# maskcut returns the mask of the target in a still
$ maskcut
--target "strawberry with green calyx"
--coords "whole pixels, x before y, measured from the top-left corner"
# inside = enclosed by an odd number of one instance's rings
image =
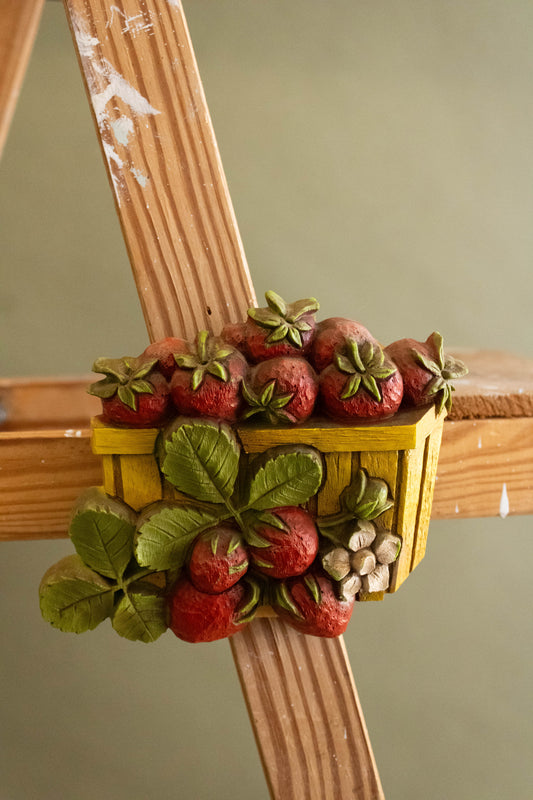
[[[318,379],[314,370],[306,360],[300,357],[280,356],[261,363],[252,368],[247,379],[242,385],[243,395],[248,407],[243,414],[243,419],[265,419],[271,424],[287,423],[294,424],[307,420],[313,412],[318,394]]]
[[[401,339],[389,345],[386,349],[387,355],[394,361],[402,375],[404,383],[404,401],[405,405],[422,406],[435,403],[439,414],[444,408],[449,412],[452,404],[452,393],[455,389],[451,381],[461,378],[469,371],[463,362],[444,353],[442,334],[433,331],[424,343],[411,339]]]
[[[312,341],[316,323],[314,318],[320,303],[314,298],[308,298],[288,304],[279,295],[272,291],[267,291],[265,295],[268,305],[264,308],[250,308],[247,315],[245,344],[247,354],[252,361],[258,362],[284,355],[303,355],[308,351]]]
[[[399,408],[403,394],[403,381],[400,373],[391,359],[387,357],[379,344],[368,340],[359,345],[355,339],[346,339],[343,348],[334,355],[334,363],[322,371],[319,378],[320,395],[323,408],[328,415],[337,421],[360,419],[382,419],[393,415]]]
[[[150,427],[159,425],[166,417],[170,402],[169,385],[161,373],[155,370],[156,359],[146,361],[142,358],[125,357],[118,359],[99,358],[95,361],[92,371],[106,375],[104,379],[89,386],[88,392],[100,398],[102,402],[102,416],[106,422],[127,425],[134,427]]]
[[[178,638],[191,643],[215,641],[232,635],[243,629],[254,617],[261,601],[261,592],[258,583],[247,576],[225,591],[217,594],[209,594],[198,590],[187,577],[180,578],[168,597],[170,616],[169,627]]]
[[[339,317],[331,317],[317,323],[309,357],[316,370],[320,372],[334,362],[335,354],[343,349],[347,338],[353,340],[359,345],[369,341],[376,344],[376,340],[364,325],[352,320]]]
[[[280,579],[302,574],[311,566],[318,552],[318,533],[312,517],[306,510],[296,506],[276,508],[258,515],[251,531],[248,535],[248,550],[253,567],[261,573],[271,578]]]
[[[243,540],[236,529],[228,526],[220,525],[201,534],[196,540],[193,546],[188,565],[189,578],[197,590],[211,594],[217,594],[225,591],[235,584],[245,575],[249,565],[248,557]]]
[[[171,380],[170,388],[173,403],[179,413],[195,416],[202,416],[235,421],[242,403],[241,383],[246,374],[248,366],[245,358],[240,352],[217,337],[211,337],[207,331],[200,331],[197,336],[194,352],[175,356],[177,366]]]
[[[176,363],[175,356],[185,354],[189,352],[188,344],[184,339],[173,337],[168,337],[150,344],[142,353],[141,358],[147,360],[157,360],[157,368],[164,376],[169,381],[176,368]]]
[[[315,569],[301,576],[278,582],[273,588],[271,602],[277,614],[289,624],[301,633],[324,637],[335,637],[344,633],[352,614],[354,605],[354,595],[344,600],[338,598],[334,585],[330,578]]]

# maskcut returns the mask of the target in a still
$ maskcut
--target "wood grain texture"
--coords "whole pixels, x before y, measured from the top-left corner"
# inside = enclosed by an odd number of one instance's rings
[[[443,439],[439,461],[432,513],[433,519],[502,516],[533,513],[533,417],[522,418],[445,421]]]
[[[88,429],[91,416],[99,413],[101,405],[99,399],[86,393],[86,389],[95,377],[90,375],[73,377],[0,379],[0,431],[20,431],[42,430],[47,428]]]
[[[420,490],[420,498],[416,528],[416,533],[411,562],[411,571],[418,565],[425,555],[426,546],[436,479],[436,474],[442,437],[443,421],[434,430],[428,437],[424,451],[424,463],[422,473],[422,482]]]
[[[0,540],[25,540],[66,537],[71,510],[77,497],[89,486],[101,483],[101,461],[91,453],[89,430],[80,431],[80,436],[73,436],[63,430],[28,434],[24,437],[17,433],[0,434]]]
[[[171,335],[193,338],[197,330],[205,327],[217,332],[225,321],[242,319],[250,306],[255,305],[255,297],[181,3],[162,0],[64,0],[102,148],[148,331],[152,341]]]
[[[405,451],[399,454],[398,473],[398,486],[395,504],[395,532],[402,537],[402,547],[398,558],[391,567],[391,578],[389,591],[395,591],[409,575],[416,531],[421,483],[421,477],[424,461],[424,448]]]
[[[450,418],[454,420],[476,418],[533,416],[533,360],[500,351],[460,350],[455,348],[452,354],[468,364],[469,372],[467,376],[457,381]]]
[[[376,800],[384,797],[342,638],[332,639],[305,636],[288,627],[280,619],[258,619],[246,629],[229,640],[240,680],[243,687],[253,729],[272,797],[287,800]],[[277,715],[272,720],[272,708],[277,708]]]
[[[27,65],[29,61],[44,5],[44,0],[0,0],[0,157],[1,157],[24,77]]]

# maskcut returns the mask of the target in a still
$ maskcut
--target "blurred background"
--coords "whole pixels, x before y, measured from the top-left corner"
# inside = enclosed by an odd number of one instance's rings
[[[363,322],[384,344],[405,335],[420,339],[439,328],[450,346],[509,350],[533,358],[531,318],[533,232],[532,49],[533,5],[527,0],[451,0],[441,3],[418,0],[268,0],[188,0],[186,11],[230,188],[258,297],[271,287],[290,300],[313,294],[321,301],[321,316],[349,316]],[[227,642],[192,647],[168,634],[151,647],[122,641],[107,624],[81,637],[62,635],[40,620],[37,586],[47,566],[72,550],[67,541],[2,544],[1,557],[3,653],[0,666],[3,728],[0,800],[104,799],[266,800],[268,794]],[[533,783],[531,568],[533,549],[531,517],[432,522],[426,559],[396,596],[358,606],[345,638],[387,800],[529,800]],[[0,170],[0,375],[86,374],[96,356],[140,353],[148,341],[62,6],[49,1]]]

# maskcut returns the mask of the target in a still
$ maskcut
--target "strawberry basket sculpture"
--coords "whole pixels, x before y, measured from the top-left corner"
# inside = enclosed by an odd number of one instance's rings
[[[250,309],[245,322],[227,325],[217,338],[201,330],[192,344],[172,337],[150,345],[138,358],[98,359],[92,368],[105,376],[88,390],[102,399],[102,415],[93,421],[93,450],[103,457],[104,486],[86,490],[74,508],[69,533],[76,551],[48,569],[40,584],[42,616],[58,629],[77,633],[92,629],[109,616],[115,630],[124,638],[151,642],[168,629],[188,642],[211,641],[237,633],[258,614],[275,613],[301,632],[321,636],[337,636],[345,631],[356,600],[378,600],[395,591],[424,556],[443,421],[452,399],[452,380],[466,373],[465,365],[444,354],[441,334],[432,333],[423,344],[407,338],[385,348],[359,323],[337,317],[315,323],[318,304],[312,297],[288,305],[275,292],[266,292],[267,307]]]

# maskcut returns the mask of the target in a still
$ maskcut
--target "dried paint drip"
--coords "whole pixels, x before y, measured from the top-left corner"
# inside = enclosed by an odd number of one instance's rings
[[[506,483],[504,483],[502,488],[502,492],[500,502],[499,515],[503,520],[507,517],[510,511],[510,507]]]

